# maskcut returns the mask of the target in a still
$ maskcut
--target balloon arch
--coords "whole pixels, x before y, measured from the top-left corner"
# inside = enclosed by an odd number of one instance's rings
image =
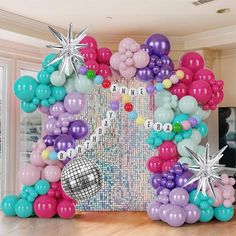
[[[20,195],[11,195],[4,197],[1,204],[5,216],[17,216],[25,218],[35,215],[42,218],[50,218],[56,215],[62,218],[71,218],[76,214],[75,202],[91,197],[101,189],[102,181],[102,174],[99,168],[94,162],[82,158],[85,152],[92,149],[99,141],[116,117],[116,112],[120,110],[126,111],[130,122],[134,122],[137,126],[144,127],[148,133],[146,144],[155,151],[157,155],[147,158],[147,169],[151,174],[150,183],[155,192],[156,199],[147,205],[148,216],[153,220],[161,220],[172,226],[180,226],[185,223],[192,224],[198,221],[203,222],[209,222],[214,217],[220,221],[228,221],[233,217],[234,211],[232,204],[235,200],[233,186],[235,182],[233,178],[229,178],[225,173],[219,176],[218,172],[222,170],[224,166],[218,164],[223,150],[209,157],[209,144],[205,147],[200,144],[201,140],[208,135],[208,127],[204,121],[223,99],[223,81],[215,79],[214,73],[209,69],[204,67],[204,58],[197,52],[188,52],[183,55],[176,69],[169,55],[170,49],[170,42],[164,35],[154,34],[148,37],[144,44],[139,45],[134,39],[126,38],[119,43],[118,51],[113,54],[109,48],[99,48],[95,39],[90,36],[86,36],[86,29],[83,30],[74,38],[70,28],[67,38],[50,27],[50,30],[59,41],[60,45],[49,47],[60,50],[58,54],[52,53],[46,56],[42,64],[42,70],[38,73],[37,80],[29,76],[22,76],[15,81],[14,90],[16,96],[21,102],[21,108],[24,112],[31,113],[37,109],[48,117],[43,124],[45,135],[33,144],[30,162],[21,166],[18,173],[19,182],[23,185]],[[106,116],[95,130],[91,131],[86,121],[77,117],[83,113],[88,101],[88,94],[94,91],[95,85],[113,93]],[[132,101],[139,96],[149,96],[155,99],[154,119],[138,113]],[[142,86],[129,88],[121,82],[126,80],[141,81]],[[124,78],[113,82],[114,75]]]

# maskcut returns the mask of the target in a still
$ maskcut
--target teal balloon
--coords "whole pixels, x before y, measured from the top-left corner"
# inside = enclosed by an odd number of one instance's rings
[[[13,195],[7,195],[9,196],[5,196],[2,200],[1,204],[1,208],[5,216],[15,216],[16,214],[15,210],[15,206],[19,199],[17,196]]]
[[[32,103],[30,103],[23,101],[21,101],[21,108],[24,112],[28,113],[32,113],[32,112],[36,111],[37,107],[38,106]]]
[[[214,215],[214,211],[212,207],[211,206],[205,209],[200,209],[200,217],[199,221],[202,222],[207,222],[211,221]]]
[[[181,98],[179,102],[179,108],[182,113],[189,114],[196,112],[197,108],[198,108],[198,104],[196,99],[194,97],[190,96],[185,96]]]
[[[84,75],[80,75],[78,79],[75,80],[75,87],[76,91],[86,94],[90,94],[94,89],[94,82],[90,79],[89,79]]]
[[[39,193],[37,194],[43,195],[47,193],[50,188],[50,185],[48,181],[43,179],[39,179],[41,180],[38,180],[34,186],[35,190]]]
[[[51,66],[46,67],[46,69],[50,74],[54,72],[57,68],[56,69],[53,65],[49,65]]]
[[[41,106],[49,107],[50,105],[49,101],[46,99],[42,100],[41,101]]]
[[[37,85],[39,86],[37,87],[35,92],[37,97],[41,100],[49,98],[51,94],[51,90],[50,86],[43,84],[39,84],[41,85]]]
[[[43,69],[38,73],[37,78],[38,82],[41,84],[49,84],[50,82],[50,73],[45,69]]]
[[[173,121],[173,124],[178,123],[182,123],[180,122],[184,121],[188,120],[189,116],[185,114],[179,114],[177,115],[176,115]]]
[[[42,65],[44,68],[47,67],[48,63],[52,61],[56,56],[56,54],[52,53],[51,53],[47,55],[42,63]],[[55,67],[55,69],[59,69],[58,68],[61,63],[61,60],[58,61],[52,64],[53,67]]]
[[[162,130],[163,131],[158,132],[158,137],[162,138],[161,139],[166,141],[171,140],[174,138],[175,134],[174,132],[166,132]]]
[[[208,133],[208,125],[207,127],[206,123],[202,122],[200,123],[195,127],[200,133],[202,138],[206,137]]]
[[[159,122],[163,124],[167,123],[171,123],[173,121],[174,117],[174,113],[172,109],[168,109],[164,107],[160,107],[155,111],[154,116],[156,122]]]
[[[76,77],[74,73],[68,78],[67,78],[66,82],[64,86],[67,94],[70,93],[77,91],[75,89],[75,77]]]
[[[227,208],[222,205],[219,206],[214,208],[214,215],[217,220],[224,222],[228,221],[232,219],[234,215],[234,206],[232,206],[228,208]]]
[[[26,218],[31,216],[33,213],[33,207],[32,203],[26,200],[26,199],[22,199],[18,201],[15,206],[15,211],[17,216],[22,218]]]
[[[61,86],[62,87],[58,87],[52,86],[51,90],[52,92],[52,97],[53,97],[58,101],[59,101],[63,100],[66,94],[65,88]]]
[[[33,97],[32,103],[36,105],[39,105],[40,103],[40,98],[39,100],[36,96],[34,99]]]
[[[32,101],[32,100],[35,96],[35,92],[38,85],[37,81],[32,77],[30,76],[22,76],[15,81],[14,86],[14,92],[17,98],[23,101],[28,102]]]
[[[52,105],[56,103],[56,99],[54,97],[50,97],[48,100],[49,104]]]
[[[203,195],[202,192],[199,192],[198,196],[197,193],[197,190],[192,190],[194,191],[191,191],[189,195],[189,199],[190,203],[194,204],[198,206],[200,206],[201,200],[201,196]],[[196,194],[197,196],[196,198]]]

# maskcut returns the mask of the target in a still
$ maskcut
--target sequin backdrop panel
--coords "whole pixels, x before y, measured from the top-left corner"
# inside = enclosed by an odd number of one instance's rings
[[[88,201],[80,202],[78,206],[78,210],[85,211],[142,211],[146,210],[146,205],[153,197],[153,191],[148,183],[149,179],[149,174],[146,168],[146,160],[155,153],[148,148],[145,142],[147,133],[143,127],[137,127],[133,121],[128,120],[128,114],[121,108],[115,120],[113,120],[111,126],[93,150],[86,152],[85,158],[91,159],[97,162],[101,169],[103,177],[103,186],[101,191],[94,197]],[[101,120],[105,118],[111,96],[110,92],[103,89],[97,88],[93,94],[89,96],[89,101],[87,109],[79,118],[87,120],[90,125],[90,133],[101,124]],[[134,109],[139,113],[149,118],[153,118],[152,106],[151,101],[149,96],[145,95],[143,96],[136,96],[132,101],[134,105]],[[127,87],[138,87],[143,85],[135,81],[127,83]],[[120,83],[125,84],[125,80]]]

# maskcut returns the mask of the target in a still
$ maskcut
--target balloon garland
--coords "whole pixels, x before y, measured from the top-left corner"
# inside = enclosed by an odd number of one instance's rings
[[[147,213],[152,220],[161,220],[172,226],[180,226],[185,223],[192,224],[198,221],[207,222],[214,217],[220,221],[228,221],[233,217],[234,211],[232,204],[235,200],[233,187],[235,180],[224,174],[213,183],[213,194],[207,183],[200,184],[192,180],[194,174],[192,165],[198,163],[199,159],[194,160],[188,152],[192,153],[194,157],[203,156],[206,148],[200,145],[201,139],[207,136],[208,130],[207,125],[203,122],[223,99],[223,81],[215,79],[213,72],[204,67],[204,59],[200,54],[193,52],[184,53],[180,61],[179,66],[176,70],[172,61],[168,55],[170,51],[170,42],[164,35],[154,34],[148,37],[144,44],[140,45],[134,40],[130,38],[125,38],[120,42],[118,52],[112,54],[108,48],[99,48],[95,39],[85,34],[85,30],[75,37],[70,33],[67,38],[52,28],[49,29],[61,44],[61,48],[67,52],[66,56],[51,54],[47,55],[42,63],[43,69],[38,73],[37,80],[29,76],[23,76],[16,80],[14,87],[15,96],[21,101],[21,109],[25,112],[34,112],[37,108],[47,116],[44,125],[45,135],[33,144],[30,162],[21,166],[18,173],[19,181],[24,185],[20,194],[6,196],[1,202],[2,210],[6,216],[16,215],[25,218],[34,215],[44,218],[50,218],[57,214],[62,218],[72,218],[75,214],[75,201],[70,197],[76,188],[84,181],[87,185],[87,189],[81,189],[73,196],[78,200],[89,197],[99,191],[101,184],[99,168],[94,163],[84,160],[80,160],[86,150],[92,149],[109,127],[118,110],[122,108],[127,112],[129,120],[135,121],[137,125],[143,126],[149,133],[146,141],[150,148],[156,150],[156,155],[147,160],[147,168],[151,173],[150,182],[156,193],[157,198],[147,206]],[[101,125],[91,133],[87,122],[77,118],[85,109],[87,102],[87,95],[93,91],[95,84],[113,93],[105,119],[101,120]],[[132,101],[135,97],[146,95],[153,96],[155,104],[154,120],[137,113]],[[113,83],[111,79],[112,69],[128,79],[134,78],[147,84],[142,87],[128,88],[118,83]],[[72,48],[65,45],[73,40],[75,42]],[[67,60],[69,54],[74,57],[73,61]],[[86,168],[90,169],[89,173],[82,173]],[[93,175],[94,181],[88,178],[87,175]],[[204,186],[205,192],[198,191]],[[84,177],[79,180],[77,174]],[[79,51],[74,52],[74,47]],[[44,208],[39,207],[44,204]]]

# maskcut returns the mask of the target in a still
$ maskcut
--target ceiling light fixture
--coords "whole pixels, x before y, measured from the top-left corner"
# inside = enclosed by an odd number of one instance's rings
[[[220,9],[216,11],[218,14],[222,14],[229,13],[230,12],[230,8],[224,8]]]

